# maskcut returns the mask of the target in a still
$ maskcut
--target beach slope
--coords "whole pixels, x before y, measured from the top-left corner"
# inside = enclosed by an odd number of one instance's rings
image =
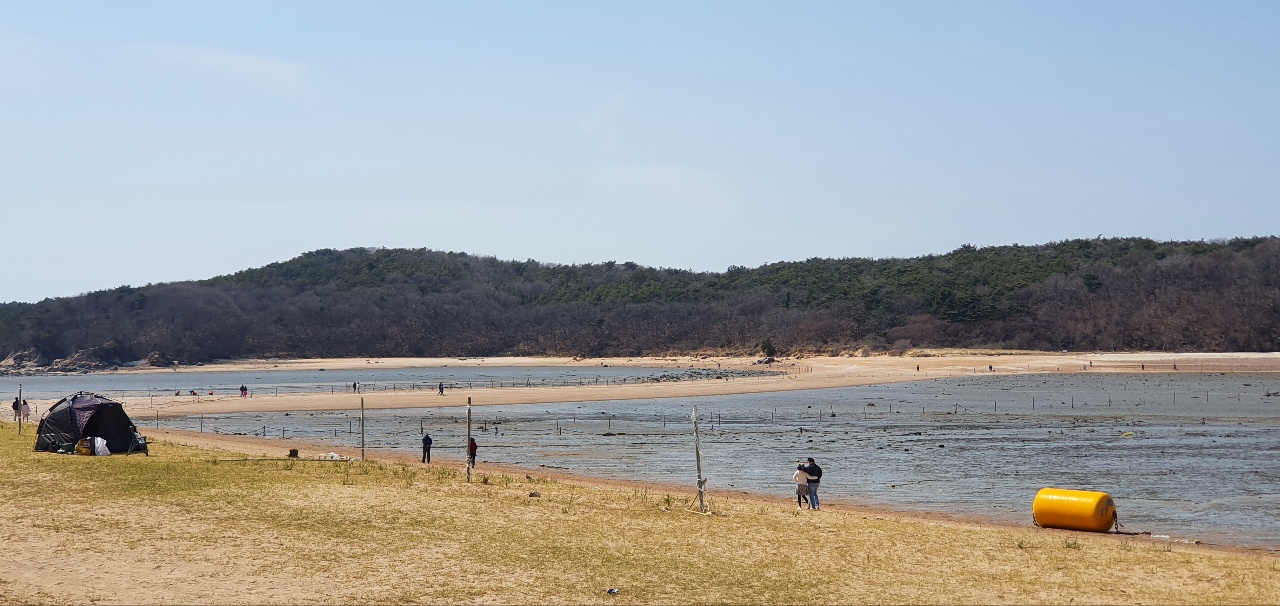
[[[603,603],[1138,603],[1280,603],[1280,560],[1272,556],[1219,551],[1143,538],[981,525],[835,506],[811,513],[779,499],[712,495],[710,516],[690,511],[693,494],[649,485],[597,482],[520,470],[479,468],[469,484],[454,461],[428,466],[404,460],[336,461],[280,459],[278,443],[202,436],[202,442],[179,446],[177,434],[155,445],[152,456],[77,457],[33,452],[31,431],[20,437],[12,424],[0,424],[0,490],[8,517],[0,532],[9,565],[0,569],[0,603]]]

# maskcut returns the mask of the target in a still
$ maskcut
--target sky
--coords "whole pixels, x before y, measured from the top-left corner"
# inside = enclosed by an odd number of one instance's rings
[[[973,245],[1035,244],[1074,238],[1141,236],[1166,241],[1277,234],[1280,230],[1280,8],[1277,2],[576,2],[219,2],[0,2],[0,226],[9,252],[0,267],[0,301],[31,302],[121,286],[208,278],[287,259],[320,248],[411,247],[565,264],[613,261],[706,271],[815,257],[912,257]]]

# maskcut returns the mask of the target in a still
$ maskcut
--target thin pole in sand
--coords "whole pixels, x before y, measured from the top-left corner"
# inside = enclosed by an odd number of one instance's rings
[[[698,425],[698,416],[697,409],[695,404],[692,411],[693,428],[695,440],[695,452],[699,509],[701,513],[706,513],[706,507],[704,493],[705,480],[702,473],[702,462],[700,444],[700,439]]]
[[[467,398],[467,441],[465,445],[466,467],[466,480],[469,484],[471,481],[472,461],[470,455],[471,432],[472,418],[471,397]]]
[[[14,411],[17,413],[18,427],[18,432],[21,436],[23,432],[23,419],[20,413],[20,406],[18,411]],[[22,384],[19,384],[18,389],[18,402],[21,403],[22,399],[23,391]]]
[[[364,398],[360,398],[360,422],[361,434],[360,438],[361,450],[361,461],[365,461],[365,432],[364,409]]]

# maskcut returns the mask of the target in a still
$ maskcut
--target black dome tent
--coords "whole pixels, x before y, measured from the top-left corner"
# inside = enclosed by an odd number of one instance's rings
[[[106,441],[107,449],[112,453],[148,452],[145,439],[138,434],[136,427],[124,411],[122,404],[105,397],[87,392],[79,392],[60,400],[47,410],[39,422],[35,450],[55,452],[64,446],[88,437],[100,437]]]

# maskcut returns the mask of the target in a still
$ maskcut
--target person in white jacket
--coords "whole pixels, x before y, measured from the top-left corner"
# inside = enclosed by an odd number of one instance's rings
[[[795,485],[798,509],[804,509],[804,504],[808,502],[808,483],[811,478],[806,471],[804,464],[799,464],[793,474],[793,481]]]

